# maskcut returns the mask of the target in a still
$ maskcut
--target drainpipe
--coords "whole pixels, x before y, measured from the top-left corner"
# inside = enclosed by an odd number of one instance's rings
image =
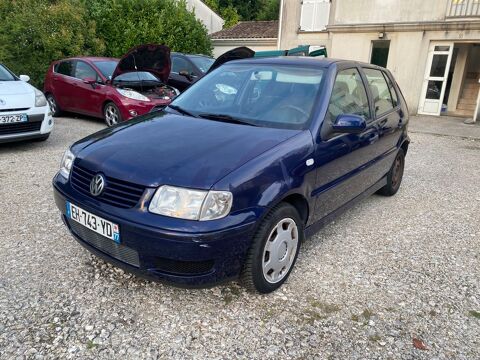
[[[474,115],[473,120],[474,124],[476,121],[480,121],[480,88],[479,91],[477,98],[476,109]],[[479,82],[480,84],[480,80],[479,78]]]
[[[277,50],[279,50],[281,49],[280,45],[281,47],[282,28],[283,20],[283,14],[284,0],[281,0],[280,5],[279,24],[278,34],[277,45]]]

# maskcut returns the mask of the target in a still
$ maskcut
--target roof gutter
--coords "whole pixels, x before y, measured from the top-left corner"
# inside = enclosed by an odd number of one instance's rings
[[[281,48],[282,29],[283,19],[283,14],[284,0],[281,0],[280,5],[279,23],[278,34],[277,46],[277,50],[280,50]]]

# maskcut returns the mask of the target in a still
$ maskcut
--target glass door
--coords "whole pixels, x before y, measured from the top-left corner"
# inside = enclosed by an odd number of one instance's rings
[[[432,42],[429,51],[425,75],[418,112],[419,114],[432,115],[440,115],[442,107],[453,52],[454,44],[452,43],[438,42]]]

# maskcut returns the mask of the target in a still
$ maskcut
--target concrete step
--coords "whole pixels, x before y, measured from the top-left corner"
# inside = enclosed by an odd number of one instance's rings
[[[474,112],[469,110],[461,110],[457,109],[456,111],[452,112],[447,112],[447,115],[451,116],[455,116],[462,117],[472,118],[474,114]]]
[[[472,98],[460,98],[458,104],[469,105],[476,105],[476,99]]]
[[[476,104],[461,104],[459,101],[459,104],[457,106],[457,110],[466,110],[474,112],[476,107]]]

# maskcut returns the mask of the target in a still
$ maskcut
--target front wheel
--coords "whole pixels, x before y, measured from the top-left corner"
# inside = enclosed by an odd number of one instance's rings
[[[110,127],[115,125],[121,122],[122,121],[122,117],[120,111],[116,105],[112,102],[110,102],[105,105],[104,110],[104,119],[106,124]]]
[[[61,110],[56,101],[55,97],[51,94],[47,94],[46,98],[48,103],[53,117],[57,117],[60,116],[62,111]]]
[[[403,177],[405,162],[405,153],[403,149],[400,149],[398,152],[393,164],[387,176],[387,184],[382,188],[378,192],[378,194],[386,196],[392,196],[396,194],[400,187]]]
[[[286,281],[292,270],[299,252],[300,245],[304,238],[304,230],[303,223],[296,209],[287,203],[281,203],[272,209],[270,213],[263,219],[253,239],[241,276],[241,282],[244,287],[251,291],[262,293],[269,293],[277,289]]]

